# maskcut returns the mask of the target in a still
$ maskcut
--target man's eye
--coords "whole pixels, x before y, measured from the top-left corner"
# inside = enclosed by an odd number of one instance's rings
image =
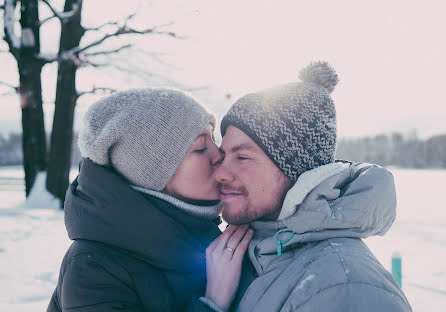
[[[206,147],[201,149],[199,149],[194,151],[200,153],[204,153],[209,149]]]

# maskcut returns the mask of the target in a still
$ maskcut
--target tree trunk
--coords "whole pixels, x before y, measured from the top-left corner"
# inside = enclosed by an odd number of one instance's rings
[[[59,62],[56,92],[55,108],[51,138],[48,169],[46,185],[48,190],[64,203],[65,193],[69,183],[69,177],[73,131],[74,110],[78,95],[77,94],[75,79],[78,65],[72,58],[61,57],[67,51],[79,46],[79,43],[84,33],[84,29],[81,25],[81,7],[76,14],[66,22],[62,24],[59,52],[60,61]],[[72,10],[73,6],[79,2],[75,0],[65,0],[64,12],[68,12]]]
[[[23,135],[22,139],[23,147],[23,161],[25,174],[26,194],[28,196],[34,183],[37,173],[46,169],[46,142],[44,126],[44,120],[41,91],[41,77],[42,63],[34,57],[40,50],[38,7],[38,0],[21,1],[21,15],[20,22],[22,30],[21,47],[19,51],[17,60],[18,64],[20,84],[19,91],[21,101],[22,113],[22,121]]]

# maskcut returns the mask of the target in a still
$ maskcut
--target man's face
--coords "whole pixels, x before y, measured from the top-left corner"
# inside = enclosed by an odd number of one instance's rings
[[[229,126],[222,141],[220,149],[224,154],[224,158],[222,162],[214,172],[214,176],[217,182],[221,200],[223,204],[223,210],[222,215],[224,220],[230,224],[240,225],[248,223],[255,220],[276,220],[280,213],[283,200],[287,191],[291,188],[292,184],[291,180],[281,172],[278,168],[255,142],[247,135],[236,127]]]

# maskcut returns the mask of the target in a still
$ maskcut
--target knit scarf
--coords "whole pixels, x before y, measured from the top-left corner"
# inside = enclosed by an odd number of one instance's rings
[[[194,216],[208,220],[212,220],[219,216],[221,212],[222,208],[221,202],[215,205],[209,206],[202,206],[190,204],[180,200],[167,194],[157,191],[148,189],[134,185],[130,185],[133,189],[144,194],[156,197],[174,205],[176,207],[188,214]]]

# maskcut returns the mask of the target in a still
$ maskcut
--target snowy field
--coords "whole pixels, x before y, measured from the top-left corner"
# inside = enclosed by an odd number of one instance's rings
[[[57,282],[60,263],[66,250],[70,243],[65,230],[62,211],[57,208],[57,203],[40,192],[32,193],[29,201],[25,202],[22,186],[15,180],[24,177],[20,167],[0,167],[0,312],[29,311],[46,311],[47,304]],[[385,237],[374,237],[365,241],[385,267],[390,271],[391,255],[397,251],[402,256],[403,289],[415,311],[443,311],[446,304],[446,204],[444,199],[446,174],[446,170],[408,170],[394,169],[398,195],[398,217],[390,231]],[[44,185],[44,177],[39,177],[38,185]],[[72,179],[77,172],[72,172]]]

